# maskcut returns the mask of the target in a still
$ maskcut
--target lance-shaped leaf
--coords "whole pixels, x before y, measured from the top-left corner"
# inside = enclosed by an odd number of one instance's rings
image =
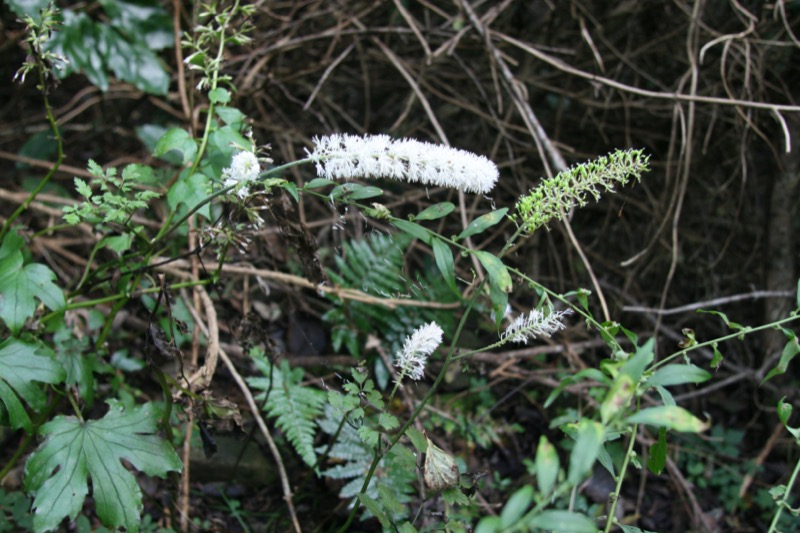
[[[7,411],[10,424],[14,429],[23,428],[28,432],[32,431],[31,421],[19,398],[23,399],[32,409],[39,410],[45,406],[46,396],[37,382],[55,384],[65,379],[65,372],[55,360],[45,354],[40,346],[25,343],[10,337],[0,345],[0,420],[4,419]]]
[[[109,400],[109,412],[101,420],[81,421],[75,417],[59,416],[42,426],[40,432],[48,437],[28,459],[25,466],[25,489],[35,494],[33,506],[35,510],[34,527],[35,531],[50,531],[56,529],[65,516],[74,519],[81,510],[88,492],[88,478],[92,480],[92,492],[97,514],[106,525],[115,528],[124,527],[126,531],[136,533],[139,528],[142,506],[142,494],[135,477],[123,464],[122,459],[147,475],[163,477],[170,471],[181,471],[181,461],[170,444],[156,434],[156,422],[159,416],[152,403],[126,410],[116,400]]]
[[[682,432],[701,432],[709,428],[709,424],[696,417],[685,409],[678,406],[660,406],[644,409],[630,416],[626,420],[627,423],[636,423],[671,429]]]

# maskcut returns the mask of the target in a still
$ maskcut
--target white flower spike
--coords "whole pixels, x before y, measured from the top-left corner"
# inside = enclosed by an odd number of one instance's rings
[[[317,176],[329,179],[345,180],[355,178],[388,178],[426,185],[456,188],[465,192],[486,194],[492,190],[498,180],[499,172],[495,164],[485,157],[462,150],[409,139],[392,140],[388,135],[374,135],[360,136],[345,134],[335,134],[327,136],[314,138],[315,150],[308,155],[316,162]]]
[[[557,331],[565,329],[565,325],[561,321],[563,317],[572,313],[573,310],[555,311],[551,307],[547,315],[540,309],[534,309],[527,315],[523,314],[518,316],[501,335],[501,340],[525,344],[529,341],[537,337],[549,337]]]
[[[223,186],[227,187],[256,180],[261,172],[261,167],[256,155],[248,151],[241,151],[234,156],[230,167],[224,168],[222,172],[224,179]],[[237,193],[240,198],[244,198],[249,194],[249,190],[247,186],[243,186],[238,189]]]
[[[417,381],[423,377],[425,365],[429,356],[438,348],[442,341],[443,331],[438,324],[432,322],[418,328],[411,336],[407,337],[401,350],[395,357],[394,364],[398,370],[397,383],[407,376],[411,379]]]

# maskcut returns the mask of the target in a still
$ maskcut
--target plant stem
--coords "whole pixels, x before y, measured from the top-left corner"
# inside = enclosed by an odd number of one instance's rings
[[[800,472],[800,459],[798,459],[792,474],[787,484],[784,492],[780,501],[776,502],[778,507],[769,528],[768,533],[772,533],[778,529],[776,529],[783,511],[788,505],[788,501],[794,484]]]
[[[631,434],[629,444],[624,457],[623,463],[617,476],[616,484],[614,492],[612,494],[612,499],[610,509],[609,507],[604,533],[609,533],[613,524],[615,523],[615,511],[619,500],[619,496],[628,466],[632,455],[638,429],[638,424],[634,424],[631,429]],[[639,408],[637,405],[637,412]]]

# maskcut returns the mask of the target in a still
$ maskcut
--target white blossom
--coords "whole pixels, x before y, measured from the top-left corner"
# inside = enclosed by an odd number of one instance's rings
[[[496,184],[499,174],[496,165],[485,157],[467,151],[410,139],[393,140],[388,135],[374,135],[360,136],[345,134],[334,134],[329,136],[313,138],[315,148],[309,155],[316,163],[317,175],[322,178],[345,180],[355,178],[388,178],[429,185],[455,188],[465,192],[488,193]]]
[[[261,169],[258,159],[254,153],[247,151],[241,151],[234,156],[230,167],[225,168],[222,172],[224,179],[223,186],[228,187],[242,183],[243,184],[256,180],[259,176]],[[249,190],[247,186],[242,186],[237,191],[238,197],[243,198],[249,194]]]
[[[561,321],[563,317],[572,313],[570,309],[559,311],[554,311],[551,307],[546,315],[541,309],[534,309],[527,314],[521,314],[513,321],[501,335],[501,340],[519,343],[527,343],[528,341],[537,337],[549,337],[557,331],[565,328],[565,326]]]
[[[411,336],[407,337],[401,350],[395,357],[394,364],[398,371],[397,383],[407,376],[416,381],[423,377],[428,356],[434,352],[442,342],[443,331],[438,324],[432,322],[418,328]]]

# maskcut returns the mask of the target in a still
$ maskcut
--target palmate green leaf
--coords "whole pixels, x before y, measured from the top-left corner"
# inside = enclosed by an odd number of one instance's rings
[[[142,501],[142,494],[135,477],[123,464],[124,460],[147,475],[165,477],[168,472],[182,470],[181,461],[170,444],[155,433],[159,414],[152,403],[126,410],[116,400],[109,400],[109,411],[101,420],[81,421],[75,417],[59,416],[41,427],[40,432],[47,438],[25,462],[25,489],[35,495],[33,506],[35,510],[34,527],[35,531],[50,531],[56,529],[65,516],[74,519],[81,510],[88,492],[88,478],[92,483],[92,493],[98,517],[108,526],[115,528],[124,527],[126,531],[135,533],[139,530]]]
[[[57,362],[40,346],[23,342],[10,337],[0,345],[0,402],[0,419],[4,418],[4,410],[8,413],[10,425],[16,429],[23,428],[30,433],[32,429],[30,419],[19,398],[23,399],[32,409],[39,410],[45,407],[46,396],[37,382],[55,384],[65,379],[65,372]]]
[[[15,232],[10,232],[4,240],[10,241],[4,243],[0,260],[0,317],[14,334],[18,333],[28,318],[32,317],[35,311],[37,299],[54,311],[62,309],[66,304],[62,290],[52,282],[56,276],[47,266],[34,263],[23,266],[23,255],[19,248],[13,249],[22,244]]]

